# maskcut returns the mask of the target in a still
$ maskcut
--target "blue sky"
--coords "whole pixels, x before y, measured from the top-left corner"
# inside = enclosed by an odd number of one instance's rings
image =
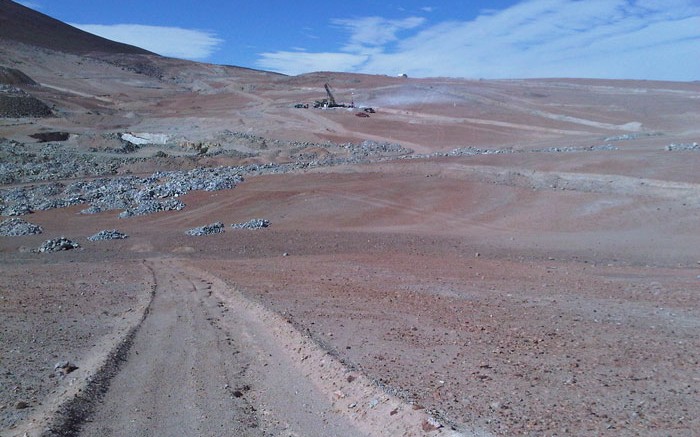
[[[393,1],[370,0],[321,1],[299,0],[294,2],[264,1],[122,0],[118,2],[97,2],[93,0],[29,0],[22,3],[41,12],[96,34],[142,47],[164,55],[220,64],[236,65],[293,74],[325,70],[394,75],[404,73],[414,77],[442,76],[476,78],[573,77],[676,80],[681,81],[700,80],[700,0],[588,0]]]

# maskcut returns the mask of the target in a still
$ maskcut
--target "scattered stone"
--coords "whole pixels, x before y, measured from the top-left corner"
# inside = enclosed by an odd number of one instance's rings
[[[72,363],[68,361],[63,361],[56,363],[54,366],[54,371],[60,375],[63,376],[69,374],[78,369],[79,368]]]
[[[648,133],[642,133],[626,134],[615,136],[608,137],[603,140],[607,142],[610,141],[621,141],[632,140],[637,139],[643,137],[649,137],[660,136],[663,134],[656,132],[652,132]]]
[[[85,215],[92,214],[97,214],[103,211],[102,208],[96,205],[91,205],[91,206],[87,208],[80,211],[81,214],[87,214]]]
[[[230,225],[234,229],[256,229],[265,228],[269,226],[270,224],[269,220],[263,219],[253,219],[246,222],[234,224]]]
[[[19,218],[10,218],[0,222],[0,236],[22,236],[29,235],[40,234],[44,231],[41,226],[34,224],[28,222]]]
[[[217,234],[225,232],[223,223],[219,222],[195,228],[186,231],[186,234],[192,236],[202,236],[206,235]]]
[[[21,409],[25,409],[29,407],[29,405],[27,402],[23,401],[19,401],[15,404],[15,408],[19,410]]]
[[[43,253],[47,253],[73,249],[80,248],[79,244],[68,239],[64,237],[59,237],[61,238],[51,239],[46,241],[39,247],[38,252]]]
[[[603,145],[581,146],[557,146],[539,149],[527,150],[517,150],[512,148],[494,149],[490,149],[471,146],[457,148],[447,152],[436,152],[429,154],[413,154],[406,157],[412,159],[438,157],[457,157],[466,156],[489,155],[495,155],[521,153],[551,153],[574,152],[609,151],[615,151],[620,149],[618,147],[610,144],[601,144]]]
[[[547,152],[552,153],[573,152],[596,151],[615,151],[620,149],[618,147],[610,144],[605,144],[601,145],[587,146],[582,147],[574,146],[565,146],[561,147],[557,146],[553,147],[532,150],[532,152]]]
[[[422,421],[422,429],[426,432],[435,431],[443,427],[443,425],[435,419],[431,417]]]
[[[128,238],[129,236],[115,229],[111,230],[103,230],[87,238],[88,240],[93,241],[107,240],[122,239]]]

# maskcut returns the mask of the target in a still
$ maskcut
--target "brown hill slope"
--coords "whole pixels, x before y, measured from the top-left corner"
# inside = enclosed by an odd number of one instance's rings
[[[5,39],[59,51],[83,55],[96,52],[107,53],[152,54],[148,51],[137,47],[112,41],[83,31],[41,13],[9,0],[0,0],[0,40]]]

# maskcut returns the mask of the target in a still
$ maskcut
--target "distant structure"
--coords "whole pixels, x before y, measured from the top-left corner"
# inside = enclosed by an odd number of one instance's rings
[[[406,73],[402,73],[397,76],[403,78],[408,78],[408,75]]]
[[[318,100],[314,102],[314,108],[326,108],[347,107],[354,107],[354,102],[349,106],[343,103],[337,103],[335,98],[328,83],[324,84],[324,85],[328,98],[326,99]]]

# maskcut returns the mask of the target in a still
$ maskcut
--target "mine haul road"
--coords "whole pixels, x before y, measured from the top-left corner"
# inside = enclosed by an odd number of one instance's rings
[[[150,260],[150,265],[156,284],[152,302],[134,337],[127,357],[103,397],[97,399],[92,412],[79,427],[81,436],[196,436],[289,436],[464,435],[445,428],[435,430],[431,425],[437,423],[433,418],[381,390],[360,374],[345,367],[294,328],[282,317],[249,300],[213,275],[176,260]]]

